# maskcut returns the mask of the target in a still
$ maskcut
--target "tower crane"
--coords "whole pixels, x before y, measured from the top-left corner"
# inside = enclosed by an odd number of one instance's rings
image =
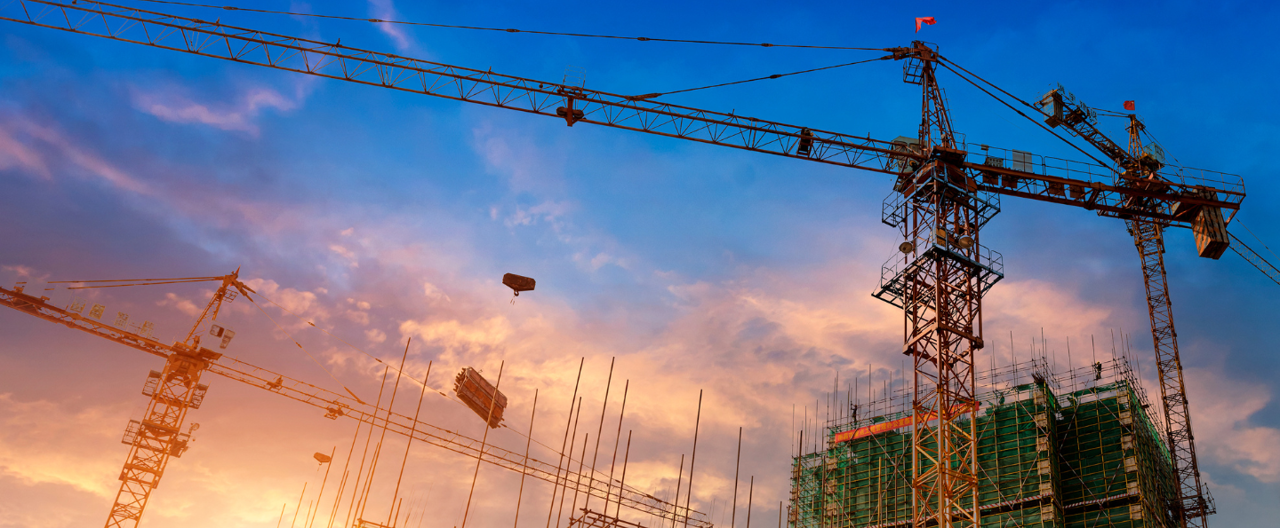
[[[1001,195],[1080,207],[1107,216],[1163,226],[1189,228],[1207,236],[1206,246],[1219,253],[1230,243],[1225,232],[1205,231],[1205,223],[1229,223],[1246,194],[1240,176],[1165,165],[1160,178],[1142,178],[1140,172],[1121,172],[1100,162],[1086,163],[967,143],[956,134],[936,74],[941,67],[968,81],[962,70],[927,43],[882,49],[883,59],[903,62],[903,82],[921,87],[921,114],[916,137],[882,140],[660,102],[652,95],[626,96],[564,83],[546,82],[229,25],[96,1],[17,0],[0,9],[0,19],[225,60],[563,119],[567,125],[593,124],[892,175],[896,182],[882,209],[882,221],[898,229],[904,241],[882,269],[880,283],[872,295],[904,310],[903,353],[911,357],[913,368],[912,498],[914,526],[977,526],[979,518],[975,420],[974,353],[984,347],[981,304],[984,294],[1004,276],[1002,254],[980,244],[979,230],[1000,211]],[[935,428],[926,427],[928,417],[938,420]]]
[[[201,345],[201,330],[216,320],[223,305],[243,296],[251,302],[256,292],[239,280],[239,270],[226,276],[171,279],[80,281],[57,281],[75,288],[214,282],[220,284],[185,339],[168,346],[151,336],[146,323],[137,332],[127,329],[127,317],[117,317],[115,324],[103,321],[104,307],[96,304],[86,309],[85,302],[75,301],[63,309],[49,303],[49,297],[28,295],[21,284],[13,289],[0,287],[0,305],[165,359],[163,370],[150,372],[142,390],[150,399],[141,420],[130,421],[123,442],[131,446],[119,478],[121,483],[105,527],[137,527],[153,490],[157,487],[171,459],[181,457],[187,449],[191,430],[182,431],[188,412],[200,408],[209,387],[201,382],[203,374],[212,374],[253,386],[319,409],[330,419],[347,418],[469,457],[596,498],[616,501],[617,506],[669,520],[686,519],[696,528],[712,528],[704,513],[662,500],[613,478],[601,478],[592,469],[582,474],[511,451],[365,402],[350,394],[343,394],[256,366]],[[229,338],[224,335],[221,347],[225,347]]]
[[[1207,516],[1216,512],[1212,498],[1202,481],[1199,469],[1170,298],[1164,256],[1164,227],[1160,221],[1136,217],[1125,220],[1141,262],[1159,380],[1166,435],[1178,488],[1179,500],[1167,506],[1182,527],[1207,527]],[[1118,183],[1137,187],[1158,188],[1169,180],[1158,171],[1164,167],[1164,154],[1157,144],[1144,145],[1141,135],[1145,127],[1136,114],[1128,114],[1128,148],[1120,147],[1096,128],[1096,111],[1079,102],[1060,86],[1044,95],[1035,105],[1047,116],[1046,123],[1053,127],[1060,126],[1095,147],[1115,164]],[[1230,242],[1220,210],[1207,210],[1179,205],[1168,211],[1174,215],[1193,218],[1193,228],[1200,257],[1219,259]],[[1162,205],[1135,199],[1136,207],[1158,207]]]
[[[1185,387],[1164,262],[1164,222],[1135,217],[1125,220],[1140,258],[1149,313],[1168,444],[1179,489],[1179,501],[1168,506],[1181,526],[1199,528],[1207,525],[1205,517],[1216,512],[1212,498],[1202,481],[1198,466]],[[1085,105],[1059,85],[1031,106],[1044,112],[1049,127],[1061,126],[1074,136],[1079,137],[1097,149],[1115,165],[1118,183],[1139,187],[1158,188],[1171,179],[1159,171],[1166,168],[1164,151],[1155,141],[1145,145],[1141,137],[1146,127],[1136,114],[1127,114],[1128,146],[1122,148],[1097,129],[1097,111]],[[1228,247],[1274,281],[1280,282],[1280,274],[1272,264],[1228,231],[1220,210],[1178,205],[1169,211],[1173,215],[1191,219],[1199,254],[1203,257],[1218,259]],[[1139,207],[1162,207],[1158,204],[1137,200],[1133,204]]]

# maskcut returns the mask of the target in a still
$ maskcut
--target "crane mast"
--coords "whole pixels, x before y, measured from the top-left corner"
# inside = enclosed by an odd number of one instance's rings
[[[227,276],[184,279],[183,282],[220,281],[220,285],[184,340],[167,346],[148,336],[131,332],[123,328],[124,317],[114,326],[101,321],[103,306],[95,305],[84,316],[85,302],[75,302],[65,310],[47,304],[48,297],[38,298],[25,294],[21,287],[11,290],[0,288],[0,304],[34,316],[80,330],[165,358],[166,362],[161,371],[151,371],[142,393],[150,398],[141,420],[130,420],[122,442],[131,446],[119,477],[121,482],[105,527],[132,527],[138,524],[152,492],[158,485],[171,458],[180,457],[186,451],[192,430],[182,431],[188,411],[199,408],[209,387],[200,383],[201,377],[223,354],[200,346],[200,337],[196,333],[206,320],[215,320],[223,302],[249,289],[238,282],[238,271]]]
[[[193,325],[185,340],[174,344],[162,370],[151,372],[142,392],[151,397],[140,421],[131,421],[126,430],[124,441],[131,446],[119,478],[121,483],[106,523],[106,528],[137,526],[152,492],[158,486],[171,457],[180,457],[186,451],[192,430],[182,432],[188,411],[199,408],[209,387],[200,383],[201,376],[222,354],[200,346],[200,337],[197,333],[206,319],[216,321],[217,315],[230,290],[232,296],[239,285],[238,272],[221,278],[221,284]]]
[[[1168,442],[1180,499],[1176,503],[1167,505],[1183,528],[1204,528],[1208,526],[1207,516],[1216,512],[1216,508],[1202,481],[1199,469],[1173,315],[1164,260],[1163,227],[1157,222],[1139,219],[1126,221],[1140,258],[1149,313]],[[1148,172],[1150,166],[1141,162],[1150,158],[1145,151],[1140,135],[1143,124],[1131,113],[1129,127],[1129,156]],[[1205,211],[1201,215],[1212,215],[1213,211]],[[1221,223],[1220,212],[1216,220]],[[1198,243],[1201,237],[1197,228]]]
[[[1207,516],[1216,512],[1212,498],[1203,484],[1199,470],[1168,285],[1164,254],[1164,226],[1159,220],[1132,216],[1125,221],[1140,258],[1160,386],[1166,436],[1178,489],[1178,501],[1162,506],[1169,510],[1182,528],[1203,528],[1207,526]],[[1095,112],[1079,102],[1060,86],[1045,95],[1037,104],[1047,115],[1046,123],[1052,126],[1061,125],[1099,150],[1119,167],[1117,184],[1139,188],[1158,189],[1168,180],[1158,172],[1164,167],[1163,154],[1144,145],[1141,136],[1144,126],[1135,114],[1128,114],[1128,149],[1122,149],[1097,129]],[[1175,206],[1168,212],[1191,222],[1200,256],[1219,259],[1230,241],[1220,209],[1201,206]],[[1157,208],[1161,205],[1136,197],[1130,202],[1134,208]]]
[[[964,152],[957,147],[945,101],[935,77],[936,50],[917,40],[904,64],[904,81],[922,86],[922,116],[916,148],[927,156],[909,176],[900,179],[895,189],[905,198],[898,226],[905,240],[900,247],[904,265],[893,281],[901,286],[900,304],[904,313],[904,354],[910,356],[914,369],[912,411],[912,492],[913,526],[979,526],[978,482],[974,354],[983,347],[981,309],[981,298],[990,284],[983,283],[994,272],[982,259],[978,228],[996,212],[978,205],[983,203],[973,177],[957,163],[964,160]],[[935,428],[927,424],[932,418],[938,420]]]

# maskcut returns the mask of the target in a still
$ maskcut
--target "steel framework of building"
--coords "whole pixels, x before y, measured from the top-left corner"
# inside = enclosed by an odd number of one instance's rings
[[[965,525],[995,528],[1047,528],[1104,526],[1122,528],[1176,528],[1180,521],[1166,504],[1179,496],[1169,451],[1147,410],[1148,402],[1127,359],[1117,358],[1053,375],[1048,359],[1038,358],[978,374],[977,410],[973,413],[978,465],[976,486],[981,523]],[[919,429],[911,426],[913,392],[903,383],[871,402],[860,402],[857,415],[843,414],[827,421],[817,444],[807,444],[793,460],[791,499],[788,514],[788,528],[831,528],[843,526],[882,528],[911,526],[914,515],[910,475],[914,472],[913,438]]]

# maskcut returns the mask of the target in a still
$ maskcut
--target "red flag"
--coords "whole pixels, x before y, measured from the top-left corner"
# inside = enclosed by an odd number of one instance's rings
[[[921,28],[922,24],[929,25],[933,25],[937,23],[934,17],[915,17],[916,29],[917,34]]]
[[[1124,104],[1124,108],[1125,110],[1134,111],[1136,108],[1135,101],[1129,100],[1131,101],[1125,101]]]

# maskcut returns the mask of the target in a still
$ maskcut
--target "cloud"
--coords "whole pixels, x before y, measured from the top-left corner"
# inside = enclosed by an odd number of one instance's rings
[[[376,24],[377,28],[391,39],[395,47],[399,52],[404,53],[412,50],[414,46],[412,41],[404,31],[401,25],[383,22]],[[392,0],[368,0],[369,12],[372,17],[381,20],[398,20],[399,16]]]
[[[540,221],[549,223],[555,226],[555,222],[569,213],[572,208],[569,203],[552,201],[548,200],[529,208],[517,207],[515,212],[510,215],[504,220],[504,224],[509,227],[521,225],[526,226],[535,224]]]
[[[1189,368],[1184,370],[1187,383],[1193,418],[1192,424],[1197,440],[1197,449],[1202,456],[1251,476],[1263,483],[1280,483],[1280,453],[1276,450],[1280,443],[1280,429],[1252,424],[1249,418],[1268,406],[1271,400],[1271,392],[1266,386],[1242,382],[1227,376],[1218,368]]]
[[[202,309],[189,299],[181,297],[173,293],[165,293],[165,299],[157,302],[156,305],[164,307],[171,307],[189,316],[195,316],[201,313]]]
[[[628,262],[624,259],[612,255],[604,252],[600,252],[588,258],[588,254],[580,252],[574,255],[574,261],[585,268],[591,271],[597,271],[603,266],[611,264],[626,269],[630,269]]]
[[[46,180],[52,179],[49,168],[40,154],[13,136],[7,127],[0,127],[0,170],[15,168],[23,169],[34,173]]]
[[[311,318],[312,322],[328,318],[329,310],[321,305],[316,293],[289,288],[282,288],[273,280],[257,278],[242,281],[248,286],[257,292],[260,297],[267,297],[271,302],[261,303],[268,306],[273,302],[289,312],[303,318]],[[305,323],[300,322],[296,324],[305,327]]]
[[[464,323],[456,320],[436,322],[406,321],[401,324],[399,329],[402,335],[417,337],[431,344],[443,347],[452,352],[466,352],[489,348],[502,344],[513,332],[511,322],[500,314],[490,317]]]
[[[440,288],[429,282],[423,282],[423,290],[425,297],[434,301],[442,300],[451,301],[450,297],[441,290]]]
[[[35,173],[43,179],[50,179],[53,173],[66,170],[79,175],[97,178],[119,189],[147,196],[156,194],[152,188],[95,154],[77,145],[55,128],[38,124],[24,117],[9,116],[0,120],[0,168],[16,168]]]
[[[132,92],[132,104],[138,110],[152,115],[166,122],[182,124],[202,124],[222,130],[244,132],[255,137],[259,135],[259,129],[254,120],[265,108],[285,112],[299,107],[299,102],[289,99],[272,89],[259,87],[249,89],[240,95],[237,101],[231,103],[211,104],[195,102],[174,89],[147,91],[135,88]]]
[[[339,244],[329,244],[329,250],[347,260],[350,267],[354,268],[359,267],[358,258],[355,252]]]
[[[23,401],[6,392],[0,395],[0,471],[30,484],[55,484],[64,485],[104,498],[113,497],[118,485],[115,478],[119,471],[119,461],[108,461],[97,455],[99,449],[85,449],[77,443],[87,441],[96,446],[105,446],[118,441],[124,423],[119,418],[125,412],[122,406],[97,406],[76,410],[47,400]]]
[[[35,276],[35,270],[27,266],[19,265],[7,265],[3,266],[0,266],[0,270],[11,272],[22,278],[31,278]]]
[[[563,186],[564,158],[557,156],[549,156],[546,146],[538,144],[527,136],[510,131],[489,121],[482,121],[480,125],[472,129],[471,147],[483,160],[487,168],[494,173],[506,175],[511,191],[519,193],[531,193],[544,196],[554,196],[562,193]]]
[[[358,324],[367,326],[371,321],[369,313],[355,310],[350,310],[345,313],[347,319]]]
[[[1039,280],[1030,279],[1017,281],[1005,280],[995,286],[983,304],[985,310],[984,317],[999,325],[1028,330],[1045,326],[1053,326],[1055,335],[1077,335],[1105,327],[1115,314],[1112,308],[1081,299],[1078,290]]]

